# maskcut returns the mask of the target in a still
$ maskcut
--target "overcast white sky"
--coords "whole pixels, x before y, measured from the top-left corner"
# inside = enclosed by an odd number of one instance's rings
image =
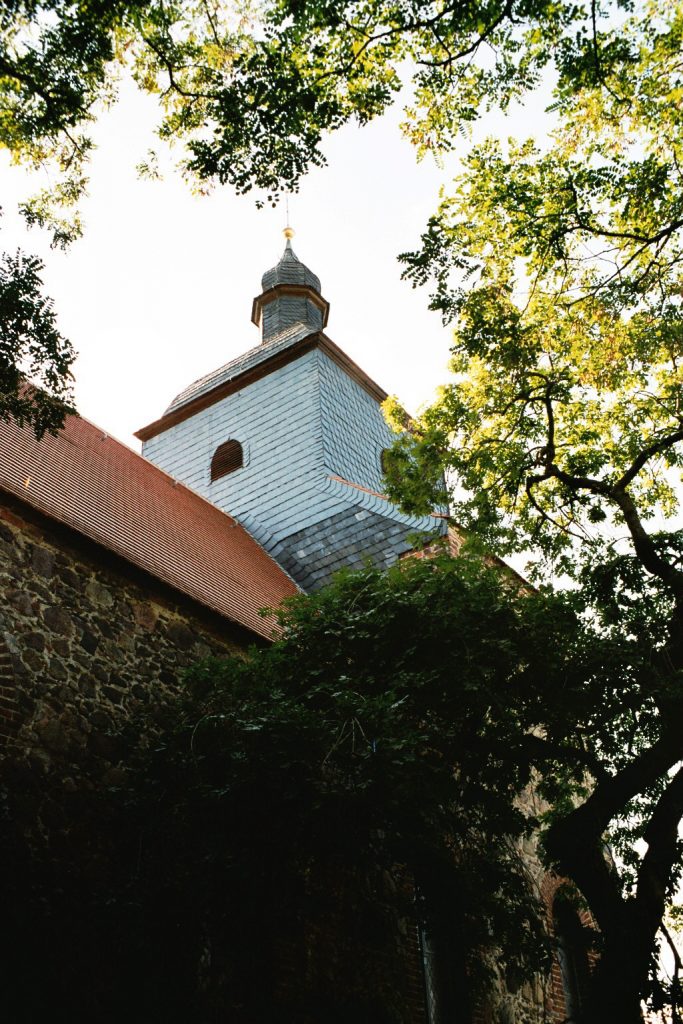
[[[177,174],[171,173],[161,182],[140,181],[134,168],[154,143],[155,101],[123,83],[120,102],[103,115],[96,128],[89,198],[83,205],[85,235],[65,253],[49,250],[49,239],[38,230],[26,231],[16,203],[46,183],[0,157],[0,250],[23,248],[44,258],[46,291],[54,299],[61,329],[80,353],[75,367],[77,404],[81,413],[121,440],[136,447],[133,431],[159,417],[174,395],[190,382],[259,343],[259,333],[250,321],[252,298],[260,292],[260,275],[279,259],[283,246],[284,208],[256,210],[253,196],[238,197],[225,187],[206,197],[195,197]],[[321,277],[323,294],[332,304],[326,333],[390,393],[396,393],[412,411],[431,399],[436,386],[445,381],[450,332],[427,307],[428,295],[401,281],[397,253],[417,246],[428,217],[437,205],[439,185],[457,169],[457,154],[442,171],[429,160],[417,165],[412,147],[398,134],[399,110],[365,128],[347,127],[327,143],[328,168],[311,172],[290,204],[295,253]],[[487,131],[531,135],[543,103],[535,110],[487,123]]]

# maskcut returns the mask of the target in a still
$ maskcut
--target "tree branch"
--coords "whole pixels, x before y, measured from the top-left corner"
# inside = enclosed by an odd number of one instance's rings
[[[643,526],[634,501],[628,491],[619,489],[607,493],[620,509],[630,533],[636,554],[643,565],[652,575],[656,576],[669,586],[678,600],[683,599],[683,573],[660,556],[652,539]]]
[[[663,733],[656,742],[614,775],[598,782],[586,801],[568,814],[551,825],[546,834],[544,842],[549,856],[559,866],[560,872],[573,879],[587,898],[602,931],[615,927],[624,911],[623,901],[611,872],[606,865],[602,850],[603,836],[613,818],[624,808],[633,797],[645,791],[683,758],[683,733],[676,725]],[[601,888],[606,884],[608,888],[603,892]]]
[[[683,441],[683,427],[671,434],[667,435],[643,450],[634,460],[632,464],[613,487],[614,491],[625,489],[633,480],[637,474],[651,458],[665,451],[678,442]]]
[[[635,899],[629,907],[629,915],[633,923],[633,937],[640,949],[642,968],[646,969],[652,947],[657,931],[664,927],[662,922],[671,879],[671,872],[679,852],[678,830],[683,814],[683,768],[680,768],[659,798],[643,836],[649,847],[642,859],[638,875]]]

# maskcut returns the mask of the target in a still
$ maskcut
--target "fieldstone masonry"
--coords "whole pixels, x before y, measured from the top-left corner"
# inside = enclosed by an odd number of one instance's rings
[[[157,705],[181,685],[182,669],[204,656],[239,653],[246,645],[245,638],[230,635],[230,624],[212,620],[210,614],[127,566],[125,562],[99,549],[99,553],[15,504],[0,504],[0,586],[5,599],[0,610],[0,743],[14,742],[31,758],[46,763],[80,756],[85,752],[104,758],[114,757],[108,734],[115,719],[143,705]]]

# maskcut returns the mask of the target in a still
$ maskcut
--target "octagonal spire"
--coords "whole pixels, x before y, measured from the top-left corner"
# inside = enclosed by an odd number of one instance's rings
[[[284,252],[278,263],[262,276],[262,294],[253,301],[252,322],[261,327],[263,344],[267,343],[281,336],[283,332],[299,328],[303,330],[308,328],[311,334],[321,330],[327,323],[329,304],[322,296],[320,280],[294,253],[291,242],[294,232],[289,226],[285,230],[286,243]]]
[[[293,233],[292,228],[285,228],[286,243],[285,249],[278,263],[272,268],[264,273],[261,283],[263,292],[277,285],[284,284],[294,284],[308,286],[319,294],[321,293],[320,279],[307,267],[297,257],[293,250],[291,240]]]

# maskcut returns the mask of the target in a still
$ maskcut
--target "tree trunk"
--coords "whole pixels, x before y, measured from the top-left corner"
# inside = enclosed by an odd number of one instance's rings
[[[667,893],[678,854],[678,829],[683,816],[683,767],[674,774],[658,798],[643,836],[648,848],[641,860],[635,894],[624,898],[604,856],[601,837],[615,813],[615,805],[620,798],[622,808],[633,794],[643,791],[681,758],[680,732],[670,727],[655,743],[618,774],[597,785],[586,802],[550,828],[545,846],[564,876],[570,878],[585,897],[602,932],[603,948],[590,985],[580,1024],[641,1024],[643,1019],[640,1004],[641,994],[647,990],[648,976],[657,933],[664,915]]]
[[[640,994],[647,971],[647,965],[643,970],[642,949],[638,948],[640,944],[629,942],[630,930],[619,935],[606,937],[604,952],[594,969],[581,1016],[581,1024],[642,1024],[643,1018],[641,1007]]]

